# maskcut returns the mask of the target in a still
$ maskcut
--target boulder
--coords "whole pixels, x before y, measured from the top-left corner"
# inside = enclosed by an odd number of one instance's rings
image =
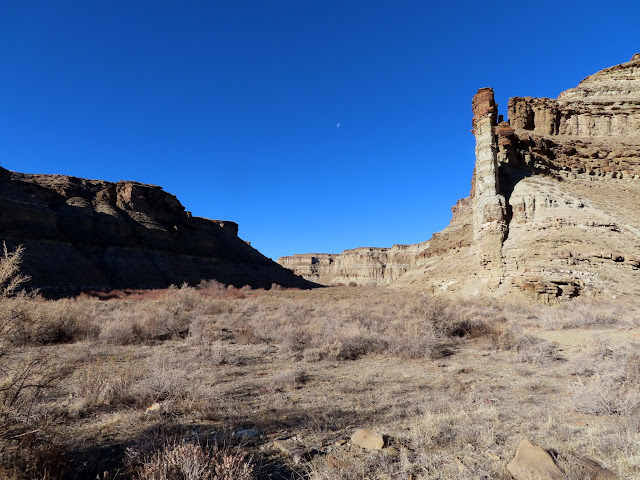
[[[311,458],[311,451],[308,449],[288,440],[274,440],[274,446],[282,452],[293,460],[295,464],[299,464],[303,460],[307,460]]]
[[[525,438],[519,444],[514,458],[506,467],[516,480],[562,480],[564,476],[554,462],[552,458],[545,450],[538,446],[533,444],[529,439]]]
[[[382,450],[384,447],[384,437],[380,434],[367,429],[358,429],[352,434],[351,439],[351,443],[365,449],[374,450]]]
[[[615,473],[601,465],[596,461],[588,457],[581,457],[578,461],[579,465],[586,477],[595,480],[616,480],[619,478]]]

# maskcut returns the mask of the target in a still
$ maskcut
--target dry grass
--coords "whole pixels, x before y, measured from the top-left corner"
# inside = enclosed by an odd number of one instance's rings
[[[464,301],[384,289],[342,287],[312,291],[232,289],[210,282],[195,288],[185,286],[164,291],[125,293],[51,301],[25,296],[0,298],[0,351],[2,418],[0,433],[0,476],[14,479],[57,478],[269,478],[353,479],[370,478],[510,478],[505,468],[523,435],[555,453],[568,478],[578,478],[577,459],[585,455],[600,461],[623,478],[640,478],[638,443],[640,439],[640,377],[638,305],[579,300],[567,305],[544,307],[487,300]],[[368,452],[350,444],[335,444],[361,426],[379,431],[388,436],[388,450]],[[273,441],[284,438],[309,451],[300,462],[280,452]]]
[[[142,463],[136,478],[140,480],[251,480],[253,476],[253,466],[239,454],[234,454],[224,451],[220,451],[216,448],[207,448],[195,443],[188,443],[184,441],[177,444],[167,446],[162,450],[154,453]]]

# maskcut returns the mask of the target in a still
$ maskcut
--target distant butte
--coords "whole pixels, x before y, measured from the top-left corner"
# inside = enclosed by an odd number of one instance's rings
[[[336,254],[299,254],[280,258],[278,262],[308,280],[324,284],[387,285],[400,288],[410,287],[432,292],[446,291],[461,294],[522,295],[549,303],[581,295],[636,295],[640,292],[640,58],[636,53],[629,62],[607,68],[584,79],[577,87],[565,91],[556,98],[511,97],[508,104],[508,120],[503,122],[491,88],[480,88],[472,101],[472,131],[476,139],[476,159],[470,195],[452,207],[453,217],[449,226],[426,242],[414,245],[395,245],[390,248],[359,248]]]

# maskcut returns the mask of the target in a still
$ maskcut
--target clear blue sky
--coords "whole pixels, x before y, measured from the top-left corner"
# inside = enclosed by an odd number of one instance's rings
[[[446,226],[455,200],[468,195],[474,159],[470,99],[479,87],[494,87],[503,114],[510,96],[555,96],[597,70],[629,60],[640,48],[640,1],[540,1],[482,2],[279,0],[126,1],[76,0],[24,1],[0,0],[0,164],[7,169],[32,173],[55,173],[115,181],[125,179],[160,185],[176,196],[194,215],[239,222],[241,236],[269,257],[308,252],[339,252],[347,248],[421,242]]]

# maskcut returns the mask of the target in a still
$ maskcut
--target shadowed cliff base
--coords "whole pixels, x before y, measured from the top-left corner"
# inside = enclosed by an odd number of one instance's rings
[[[31,277],[28,287],[39,289],[47,297],[71,295],[90,290],[139,289],[163,288],[184,283],[195,285],[204,280],[213,280],[238,287],[269,288],[274,284],[294,288],[311,288],[319,286],[297,276],[264,256],[237,236],[238,226],[232,222],[193,217],[174,196],[155,186],[126,181],[116,183],[57,175],[35,175],[12,172],[0,168],[0,241],[5,241],[10,251],[19,245],[25,246],[22,271]]]

